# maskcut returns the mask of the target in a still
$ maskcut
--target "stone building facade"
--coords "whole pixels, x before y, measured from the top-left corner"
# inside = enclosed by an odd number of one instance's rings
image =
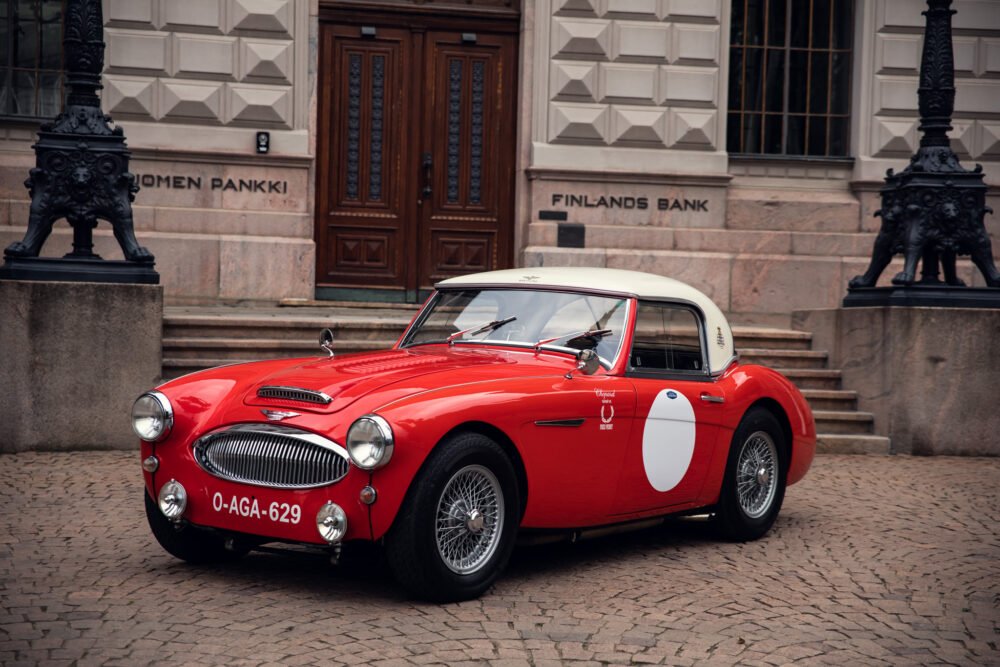
[[[901,169],[918,143],[916,93],[923,21],[921,0],[499,0],[104,0],[107,44],[104,107],[125,130],[141,190],[136,201],[136,230],[155,255],[169,303],[205,303],[303,299],[418,300],[435,280],[458,273],[504,266],[577,265],[638,269],[674,276],[705,291],[738,322],[787,325],[792,310],[838,305],[850,277],[864,270],[877,226],[878,191],[886,168]],[[952,144],[967,167],[983,163],[992,207],[1000,211],[1000,16],[992,0],[955,0],[954,37],[957,94]],[[0,107],[0,243],[20,239],[27,217],[26,177],[37,120]],[[97,250],[114,259],[119,253],[108,229],[98,228]],[[48,242],[45,253],[59,256],[70,246],[67,227]],[[999,255],[1000,215],[986,217]],[[961,274],[972,285],[983,281],[963,260]],[[258,132],[268,132],[269,152],[256,153]]]

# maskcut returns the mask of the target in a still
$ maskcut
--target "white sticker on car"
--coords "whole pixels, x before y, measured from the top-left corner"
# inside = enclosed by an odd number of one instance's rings
[[[661,391],[655,398],[645,421],[642,444],[643,464],[647,478],[654,489],[661,492],[669,491],[679,484],[687,472],[693,457],[696,435],[696,425],[693,407],[683,393],[668,388]]]

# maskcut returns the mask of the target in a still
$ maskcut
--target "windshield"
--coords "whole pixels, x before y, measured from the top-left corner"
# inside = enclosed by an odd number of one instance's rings
[[[610,367],[619,353],[628,303],[626,298],[553,291],[514,289],[470,289],[438,292],[428,305],[402,343],[402,347],[423,344],[451,342],[455,344],[494,344],[533,347],[540,341],[556,340],[544,343],[543,347],[566,350],[595,349],[604,367]],[[591,336],[581,336],[581,332],[608,330]]]

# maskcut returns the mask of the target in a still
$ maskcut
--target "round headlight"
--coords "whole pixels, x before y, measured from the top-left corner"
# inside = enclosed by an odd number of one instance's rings
[[[346,514],[341,507],[332,502],[328,501],[320,509],[317,514],[316,521],[317,529],[321,537],[326,541],[331,544],[339,542],[343,539],[347,531],[347,519]]]
[[[142,395],[133,404],[131,417],[133,430],[138,437],[146,441],[153,442],[164,439],[169,433],[173,425],[173,413],[171,405],[166,396],[159,392],[153,391]]]
[[[371,414],[361,417],[354,422],[348,431],[347,440],[347,449],[351,459],[355,465],[364,470],[371,470],[381,467],[390,461],[393,452],[394,444],[392,431],[387,421],[380,416]]]
[[[164,516],[170,520],[176,522],[180,520],[186,508],[187,502],[187,493],[183,485],[172,479],[164,484],[159,493],[158,502],[160,509]]]

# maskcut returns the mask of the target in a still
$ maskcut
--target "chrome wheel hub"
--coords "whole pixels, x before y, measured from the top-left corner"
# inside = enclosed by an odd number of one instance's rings
[[[502,490],[496,476],[488,469],[479,465],[470,465],[461,469],[452,476],[443,489],[436,512],[435,535],[436,546],[444,564],[452,571],[459,574],[471,574],[481,569],[495,552],[500,540],[505,510]]]
[[[741,509],[750,518],[756,519],[765,515],[772,506],[777,490],[777,471],[778,460],[777,447],[769,434],[763,431],[757,431],[750,435],[742,445],[737,463],[736,480],[738,500]]]

